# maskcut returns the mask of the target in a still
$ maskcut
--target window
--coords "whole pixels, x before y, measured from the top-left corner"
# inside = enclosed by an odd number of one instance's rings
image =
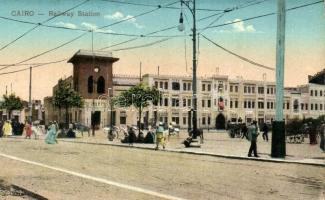
[[[305,104],[301,103],[301,110],[304,110],[304,105]]]
[[[318,97],[318,91],[316,89],[314,93],[316,97],[317,95]]]
[[[188,83],[187,86],[188,90],[191,90],[191,83]]]
[[[187,99],[187,106],[190,107],[192,106],[191,101],[191,99]]]
[[[253,110],[255,107],[255,102],[253,100],[252,105]]]
[[[183,83],[183,90],[186,91],[187,87],[186,88],[187,84],[185,83]]]
[[[233,92],[233,85],[230,85],[230,92]]]
[[[290,108],[290,103],[288,101],[287,104],[286,109],[289,110]]]
[[[172,98],[172,107],[178,107],[179,105],[179,99],[177,98]]]
[[[247,93],[247,86],[244,86],[244,93]]]
[[[267,109],[270,109],[270,102],[267,102]]]
[[[248,101],[248,108],[251,108],[251,101]]]
[[[207,104],[209,105],[207,105],[210,109],[211,105],[211,100],[207,100]]]
[[[251,93],[251,87],[247,87],[247,93]]]
[[[98,94],[102,94],[105,93],[105,79],[101,76],[100,76],[97,81],[97,92]]]
[[[183,107],[186,107],[186,99],[184,97],[183,102]]]
[[[306,103],[305,105],[305,109],[308,110],[308,104]]]
[[[204,117],[202,117],[202,125],[205,125],[206,123],[206,118]]]
[[[167,108],[168,104],[168,98],[165,98],[164,100],[164,104]]]
[[[264,87],[258,87],[258,94],[264,94]]]
[[[172,90],[180,90],[180,83],[178,82],[172,82]]]
[[[208,84],[208,91],[211,91],[211,84]]]
[[[90,76],[88,79],[88,93],[93,93],[93,76]]]
[[[233,108],[233,101],[230,101],[230,108]]]
[[[211,118],[210,117],[206,118],[208,119],[208,125],[212,124],[211,123]]]
[[[238,108],[238,100],[236,100],[235,103],[235,108]]]
[[[235,92],[238,92],[238,86],[235,86]]]
[[[205,91],[205,84],[202,84],[202,91]]]
[[[252,93],[255,93],[255,87],[252,87]]]
[[[270,94],[270,88],[267,88],[267,94]]]
[[[311,110],[313,110],[314,106],[313,108],[313,104],[310,105]]]
[[[159,88],[163,89],[163,82],[159,82]]]
[[[320,96],[323,96],[323,91],[321,89],[320,93]]]
[[[164,89],[167,90],[168,90],[168,82],[164,82]]]
[[[158,88],[158,81],[155,81],[155,88]]]
[[[299,107],[299,103],[297,99],[295,99],[293,105],[294,112],[298,112]]]
[[[247,101],[244,101],[244,108],[247,108]]]
[[[318,110],[318,104],[315,104],[315,110]],[[315,92],[315,94],[316,94],[316,93]]]
[[[185,116],[184,118],[183,116],[183,125],[184,125],[188,124],[185,122],[187,121]]]
[[[172,117],[172,122],[175,122],[178,126],[179,122],[179,117]]]
[[[323,104],[320,104],[320,110],[323,110]]]
[[[310,96],[313,96],[313,90],[310,90]]]
[[[202,100],[202,107],[205,107],[205,100]]]
[[[258,102],[258,108],[260,109],[264,109],[264,102]]]

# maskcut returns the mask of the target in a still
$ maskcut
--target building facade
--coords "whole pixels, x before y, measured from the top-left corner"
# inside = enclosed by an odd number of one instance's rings
[[[143,110],[143,118],[139,120],[145,125],[156,124],[158,121],[167,123],[174,122],[182,128],[187,128],[192,122],[189,115],[189,111],[193,108],[192,91],[192,76],[179,76],[146,74],[141,77],[137,76],[123,75],[113,74],[112,64],[118,60],[111,55],[100,52],[95,53],[94,55],[86,51],[79,51],[68,61],[73,63],[73,76],[65,80],[70,82],[72,87],[82,95],[85,100],[85,104],[83,108],[77,109],[71,109],[69,116],[69,122],[80,122],[88,126],[90,126],[93,119],[97,127],[102,127],[110,124],[112,115],[112,121],[114,125],[128,125],[135,124],[139,121],[137,111],[133,108],[124,108],[112,107],[110,103],[111,98],[120,94],[120,93],[141,82],[151,87],[156,87],[160,92],[161,96],[158,105],[151,105]],[[266,81],[266,75],[263,75],[263,81],[247,80],[241,77],[230,80],[228,76],[215,74],[208,77],[198,77],[197,86],[198,127],[203,128],[210,128],[225,129],[227,122],[244,122],[249,123],[256,119],[259,123],[267,122],[270,123],[275,119],[276,97],[276,86],[275,82]],[[309,82],[305,85],[298,86],[293,88],[285,88],[284,95],[284,117],[286,121],[293,118],[316,118],[321,115],[325,115],[325,88],[324,79],[325,69],[313,76],[309,76]],[[45,101],[46,112],[46,119],[57,119],[58,112],[47,103]]]

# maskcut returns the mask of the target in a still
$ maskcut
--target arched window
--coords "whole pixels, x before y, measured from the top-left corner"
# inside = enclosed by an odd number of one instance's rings
[[[93,76],[89,76],[88,81],[88,93],[93,93]]]
[[[98,79],[97,84],[97,93],[101,94],[105,93],[105,80],[101,75]]]

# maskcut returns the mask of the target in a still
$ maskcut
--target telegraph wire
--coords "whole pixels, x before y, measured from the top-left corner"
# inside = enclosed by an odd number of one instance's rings
[[[20,64],[24,62],[28,61],[43,55],[60,48],[77,40],[85,35],[92,30],[89,30],[89,31],[82,34],[62,44],[58,46],[48,50],[36,55],[19,62],[14,64],[10,64],[4,67],[0,68],[0,70],[6,69],[7,68],[11,66],[15,66],[15,64]],[[142,16],[145,14],[148,14],[160,8],[157,8],[143,13],[141,13],[135,16],[121,20],[117,22],[104,26],[101,27],[97,29],[97,30],[105,28],[109,26],[115,25],[119,23],[133,19],[137,17]],[[177,3],[178,1],[175,2],[167,4],[168,6]],[[85,0],[88,1],[90,0]]]
[[[206,29],[215,28],[229,25],[242,22],[245,21],[247,21],[260,18],[269,16],[277,14],[274,12],[270,13],[269,13],[261,15],[248,18],[243,19],[239,21],[235,21],[222,24],[212,26],[208,27],[206,27]],[[311,3],[298,6],[287,9],[286,8],[286,12],[294,10],[301,8],[302,8],[313,5],[320,3],[323,3],[323,0],[319,1]]]
[[[60,15],[56,15],[40,23],[37,23],[36,26],[33,27],[22,34],[10,42],[0,48],[0,52],[1,51],[17,41],[18,40],[22,38],[27,35],[27,34],[31,32],[43,24],[59,16],[64,14],[65,13],[78,7],[84,4],[90,0],[86,0],[79,4],[61,13],[60,14]]]
[[[243,6],[240,6],[236,7],[235,5],[235,7],[231,9],[229,8],[222,10],[223,12],[218,13],[207,16],[197,20],[198,22],[201,21],[208,19],[215,16],[222,15],[228,12],[234,11],[234,8],[236,8],[236,10],[243,8]],[[117,43],[114,44],[109,46],[103,47],[97,50],[102,50],[109,49],[109,48],[117,46],[131,42],[132,42],[139,39],[140,38],[134,38],[130,39]],[[167,31],[172,29],[177,28],[177,25],[175,25],[170,27],[164,28],[144,35],[142,36],[147,37],[154,34],[161,32]],[[263,2],[268,0],[262,0],[264,1],[254,3],[248,6],[252,6]],[[248,7],[247,5],[246,7]],[[186,15],[185,16],[186,18]]]
[[[101,0],[107,2],[122,4],[125,4],[137,6],[150,7],[154,7],[170,9],[179,9],[179,7],[165,6],[149,4],[138,3],[122,1],[114,0]],[[224,11],[220,9],[214,9],[202,8],[198,8],[195,10],[202,11],[209,11],[213,12],[218,11]]]
[[[39,64],[31,67],[32,68],[36,68],[47,65],[52,64],[54,64],[62,62],[67,60],[68,59],[63,59],[61,60],[55,61],[44,63]],[[8,72],[0,73],[0,77],[2,75],[6,75],[20,72],[29,70],[31,68],[29,67],[22,69]]]
[[[270,70],[274,71],[275,69],[276,68],[269,67],[258,63],[252,60],[239,55],[235,53],[216,43],[202,34],[201,34],[203,38],[204,38],[216,46],[225,51],[239,58],[244,61],[259,67]]]
[[[129,50],[134,49],[147,47],[152,46],[156,44],[164,42],[169,40],[173,38],[166,38],[164,39],[158,40],[153,42],[137,46],[129,47],[125,48],[115,49],[111,50],[112,52],[117,51]]]
[[[109,35],[121,36],[136,37],[183,37],[183,35],[157,35],[145,36],[141,34],[132,34],[122,33],[110,32],[106,32],[94,30],[94,33]],[[76,31],[89,32],[89,29],[73,28],[65,27],[61,26],[49,25],[41,24],[40,26],[51,28],[62,29],[71,30]],[[1,19],[12,21],[15,21],[21,23],[32,24],[37,25],[38,23],[31,22],[27,21],[17,20],[11,18],[0,16],[0,20]]]

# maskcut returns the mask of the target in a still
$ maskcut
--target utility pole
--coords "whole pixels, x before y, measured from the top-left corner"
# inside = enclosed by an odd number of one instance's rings
[[[272,140],[271,157],[284,158],[286,154],[285,137],[285,123],[283,117],[283,112],[284,78],[284,73],[285,51],[285,17],[286,13],[285,8],[285,0],[278,0],[277,3],[278,10],[277,15],[277,23],[276,56],[276,115],[274,123],[273,121],[272,134]]]
[[[30,71],[29,84],[29,121],[31,124],[32,120],[32,101],[31,97],[32,91],[32,67],[30,67]]]
[[[196,139],[197,137],[197,67],[196,48],[196,2],[197,1],[193,0],[193,8],[192,12],[193,16],[193,30],[192,28],[193,34],[193,74],[193,114],[193,139]]]
[[[190,1],[187,1],[181,0],[181,6],[184,4],[190,11],[192,15],[193,19],[192,35],[193,47],[193,58],[192,63],[193,61],[192,72],[193,70],[192,81],[193,86],[192,88],[193,94],[192,99],[193,107],[191,110],[193,115],[192,119],[193,125],[192,136],[184,141],[185,142],[186,140],[187,144],[186,143],[185,146],[189,146],[192,141],[193,143],[193,139],[196,140],[198,135],[197,118],[197,54],[196,47],[197,49],[196,41],[197,43],[196,36],[197,38],[196,21],[196,0],[192,0],[193,7],[190,7],[189,2]],[[179,31],[183,31],[184,29],[184,22],[182,10],[181,12],[179,21],[179,25],[178,27]]]

